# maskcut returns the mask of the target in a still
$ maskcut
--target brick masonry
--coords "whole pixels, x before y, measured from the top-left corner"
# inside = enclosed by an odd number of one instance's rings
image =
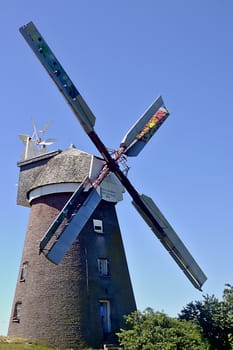
[[[69,198],[71,193],[55,193],[32,200],[29,220],[12,309],[12,313],[10,321],[8,335],[20,336],[56,347],[78,349],[89,346],[100,347],[103,343],[116,341],[115,334],[124,323],[123,316],[133,311],[136,307],[120,231],[114,203],[102,201],[70,250],[66,255],[61,264],[57,266],[48,261],[43,254],[38,254],[39,242],[51,223]],[[99,309],[99,300],[107,300],[110,304],[111,333],[104,334]],[[101,276],[98,270],[97,258],[108,258],[110,272],[108,276]],[[103,234],[96,233],[93,228],[93,219],[103,220],[104,230]],[[21,303],[20,316],[19,322],[13,321],[16,303]],[[28,264],[25,280],[21,281],[21,269],[24,263]]]

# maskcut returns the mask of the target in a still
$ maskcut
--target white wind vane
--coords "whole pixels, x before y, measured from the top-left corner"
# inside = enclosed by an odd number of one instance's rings
[[[49,146],[56,142],[56,139],[52,138],[47,139],[43,139],[43,137],[46,132],[51,124],[51,121],[48,121],[42,130],[38,130],[36,122],[33,118],[32,120],[33,130],[32,136],[31,136],[24,134],[20,134],[19,137],[25,146],[25,149],[21,156],[21,160],[25,160],[30,159],[36,157],[45,153],[47,153],[47,149],[46,146]]]

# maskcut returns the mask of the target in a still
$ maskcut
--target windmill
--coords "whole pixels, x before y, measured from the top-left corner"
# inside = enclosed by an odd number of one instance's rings
[[[168,111],[161,96],[157,98],[126,134],[121,141],[119,149],[110,153],[95,131],[95,117],[77,89],[33,23],[31,22],[19,29],[21,33],[65,98],[87,135],[101,154],[101,159],[91,158],[88,175],[84,177],[67,201],[44,234],[40,239],[39,252],[44,254],[48,260],[44,259],[44,263],[51,273],[51,266],[55,266],[62,271],[65,260],[69,265],[71,260],[70,251],[73,255],[73,245],[77,243],[77,239],[83,240],[83,232],[90,233],[90,220],[93,219],[94,231],[102,232],[102,221],[95,218],[95,214],[99,207],[105,208],[106,218],[109,224],[115,220],[111,215],[115,215],[110,204],[106,208],[105,203],[117,203],[124,188],[132,198],[132,204],[196,289],[200,290],[207,278],[176,233],[155,204],[151,198],[138,192],[127,177],[128,168],[124,166],[126,158],[137,156],[169,115]],[[105,298],[99,297],[99,315],[103,326],[102,330],[105,335],[112,332],[111,321],[118,330],[121,324],[119,320],[124,314],[121,303],[130,304],[131,310],[135,307],[131,289],[130,282],[127,282],[127,296],[122,294],[124,287],[117,282],[116,285],[121,288],[117,290],[113,290],[108,281],[104,285]],[[97,288],[93,283],[90,289],[89,281],[93,282],[95,278],[90,279],[88,267],[86,265],[85,286],[89,305],[94,301],[90,290]],[[108,271],[108,259],[99,258],[98,263],[99,270],[106,275]],[[91,335],[92,339],[99,326],[97,321],[91,321],[88,325],[88,315],[85,319],[85,325],[93,326],[94,331]],[[117,275],[121,261],[115,255],[115,272]],[[21,289],[15,300],[17,306],[22,307],[21,302],[17,301],[21,295],[27,294]],[[81,323],[77,329],[87,338],[87,328],[83,331]],[[114,307],[110,314],[110,303],[118,300]],[[103,239],[99,236],[96,240],[98,248]],[[115,254],[113,240],[111,254]],[[88,264],[87,260],[83,259],[83,265]],[[42,276],[50,277],[44,271]],[[27,332],[23,328],[21,336]],[[38,262],[35,268],[41,268]],[[94,344],[100,344],[100,338]],[[54,159],[60,159],[58,154]],[[87,252],[82,252],[85,258]],[[117,299],[119,293],[122,299]],[[83,292],[83,286],[79,289]],[[10,334],[14,334],[15,328]],[[78,317],[83,313],[79,312]],[[42,180],[43,189],[45,187]],[[96,250],[92,250],[93,255]],[[121,253],[122,261],[124,258]],[[15,312],[17,316],[17,308]]]
[[[207,278],[157,207],[151,198],[139,194],[128,179],[120,169],[118,161],[122,155],[131,156],[137,156],[157,130],[169,115],[161,96],[156,100],[136,123],[128,132],[123,139],[118,150],[115,152],[113,157],[109,153],[102,141],[94,130],[95,118],[93,114],[67,74],[37,29],[31,21],[27,25],[20,28],[21,33],[49,74],[73,110],[84,130],[101,154],[105,161],[104,166],[94,181],[90,183],[91,187],[88,191],[86,183],[82,183],[43,238],[40,244],[40,251],[44,251],[46,246],[55,233],[57,228],[62,222],[64,217],[71,215],[71,211],[79,204],[79,208],[76,212],[72,219],[56,240],[50,249],[45,253],[48,258],[55,263],[59,263],[73,242],[100,201],[101,197],[98,190],[99,185],[110,172],[114,173],[133,199],[133,204],[143,218],[170,254],[192,283],[197,289],[201,288]],[[88,203],[91,208],[80,226],[80,230],[71,236],[68,228],[74,222],[80,221],[86,208]],[[79,203],[79,199],[86,190],[88,193],[84,202]]]

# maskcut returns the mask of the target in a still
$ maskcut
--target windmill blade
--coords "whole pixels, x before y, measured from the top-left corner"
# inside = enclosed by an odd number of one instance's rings
[[[144,113],[139,119],[126,134],[123,139],[121,143],[121,147],[127,148],[124,153],[128,156],[137,156],[145,146],[158,129],[163,123],[169,115],[169,113],[164,104],[162,97],[160,95]]]
[[[71,216],[74,211],[78,206],[81,200],[82,194],[84,192],[85,186],[87,179],[85,179],[83,183],[81,183],[73,194],[60,212],[48,229],[44,235],[40,242],[40,253],[44,250],[52,238],[56,233],[58,229],[62,224],[67,217]]]
[[[102,199],[101,195],[100,195],[98,190],[92,187],[87,193],[86,198],[73,214],[72,214],[70,219],[47,252],[45,249],[45,243],[47,244],[54,234],[53,228],[51,227],[48,232],[46,236],[41,240],[40,249],[43,245],[44,253],[49,260],[55,264],[59,264],[64,257],[64,256],[78,236],[95,210]],[[60,219],[57,221],[64,219],[63,215],[59,213]],[[82,195],[83,188],[80,188],[80,195]],[[54,227],[58,224],[55,220]]]
[[[111,157],[108,152],[105,146],[97,135],[94,130],[95,121],[95,117],[67,74],[35,26],[32,21],[27,24],[19,29],[20,32],[39,60],[42,64],[61,92],[72,109],[75,115],[79,121],[85,131],[102,155],[106,161],[111,161]]]
[[[32,22],[20,28],[20,32],[23,36],[31,48],[59,89],[73,110],[75,114],[85,131],[88,133],[93,130],[95,122],[95,117],[84,100],[71,80],[47,44],[35,26]]]
[[[176,262],[194,286],[196,288],[200,290],[207,278],[201,269],[177,235],[170,225],[159,210],[155,204],[152,199],[144,195],[140,195],[128,179],[123,173],[112,158],[107,164],[111,170],[114,173],[131,196],[133,200],[133,204],[139,213],[143,218]]]
[[[132,202],[134,206],[145,221],[151,228],[157,237],[168,251],[173,258],[191,282],[197,289],[201,290],[203,284],[207,278],[201,269],[187,249],[176,233],[155,204],[152,199],[142,194],[140,198],[143,204]],[[160,228],[156,225],[159,224]]]

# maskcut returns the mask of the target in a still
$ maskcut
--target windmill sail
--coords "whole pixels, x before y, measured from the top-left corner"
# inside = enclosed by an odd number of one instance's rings
[[[97,189],[91,188],[87,195],[86,200],[82,204],[72,216],[70,220],[58,236],[53,244],[48,251],[44,250],[45,255],[49,260],[55,264],[59,264],[64,257],[64,256],[78,236],[97,207],[100,202],[102,198]]]
[[[71,80],[41,35],[35,26],[32,22],[20,28],[20,31],[23,36],[35,54],[47,71],[60,90],[70,106],[73,110],[75,114],[85,131],[88,133],[93,130],[95,122],[95,117],[80,94]]]
[[[54,221],[48,229],[46,233],[44,235],[40,242],[40,253],[44,250],[49,243],[52,238],[56,233],[59,228],[64,222],[67,218],[71,217],[73,213],[78,206],[81,201],[81,198],[85,188],[85,184],[86,180],[81,184],[80,184],[76,190],[66,204]]]
[[[153,222],[144,210],[133,201],[133,204],[139,213],[150,227],[155,234],[159,239],[163,245],[168,251],[173,258],[191,282],[197,289],[201,290],[203,284],[207,278],[201,269],[187,249],[176,233],[155,204],[152,199],[144,195],[139,195],[142,201],[153,217],[162,229],[162,233],[158,229],[157,225],[155,226]]]
[[[165,107],[162,97],[156,99],[154,103],[150,106],[140,118],[126,134],[121,142],[121,146],[125,147],[126,149],[124,153],[128,156],[137,156],[145,146],[158,129],[163,123],[169,115],[168,111]]]

